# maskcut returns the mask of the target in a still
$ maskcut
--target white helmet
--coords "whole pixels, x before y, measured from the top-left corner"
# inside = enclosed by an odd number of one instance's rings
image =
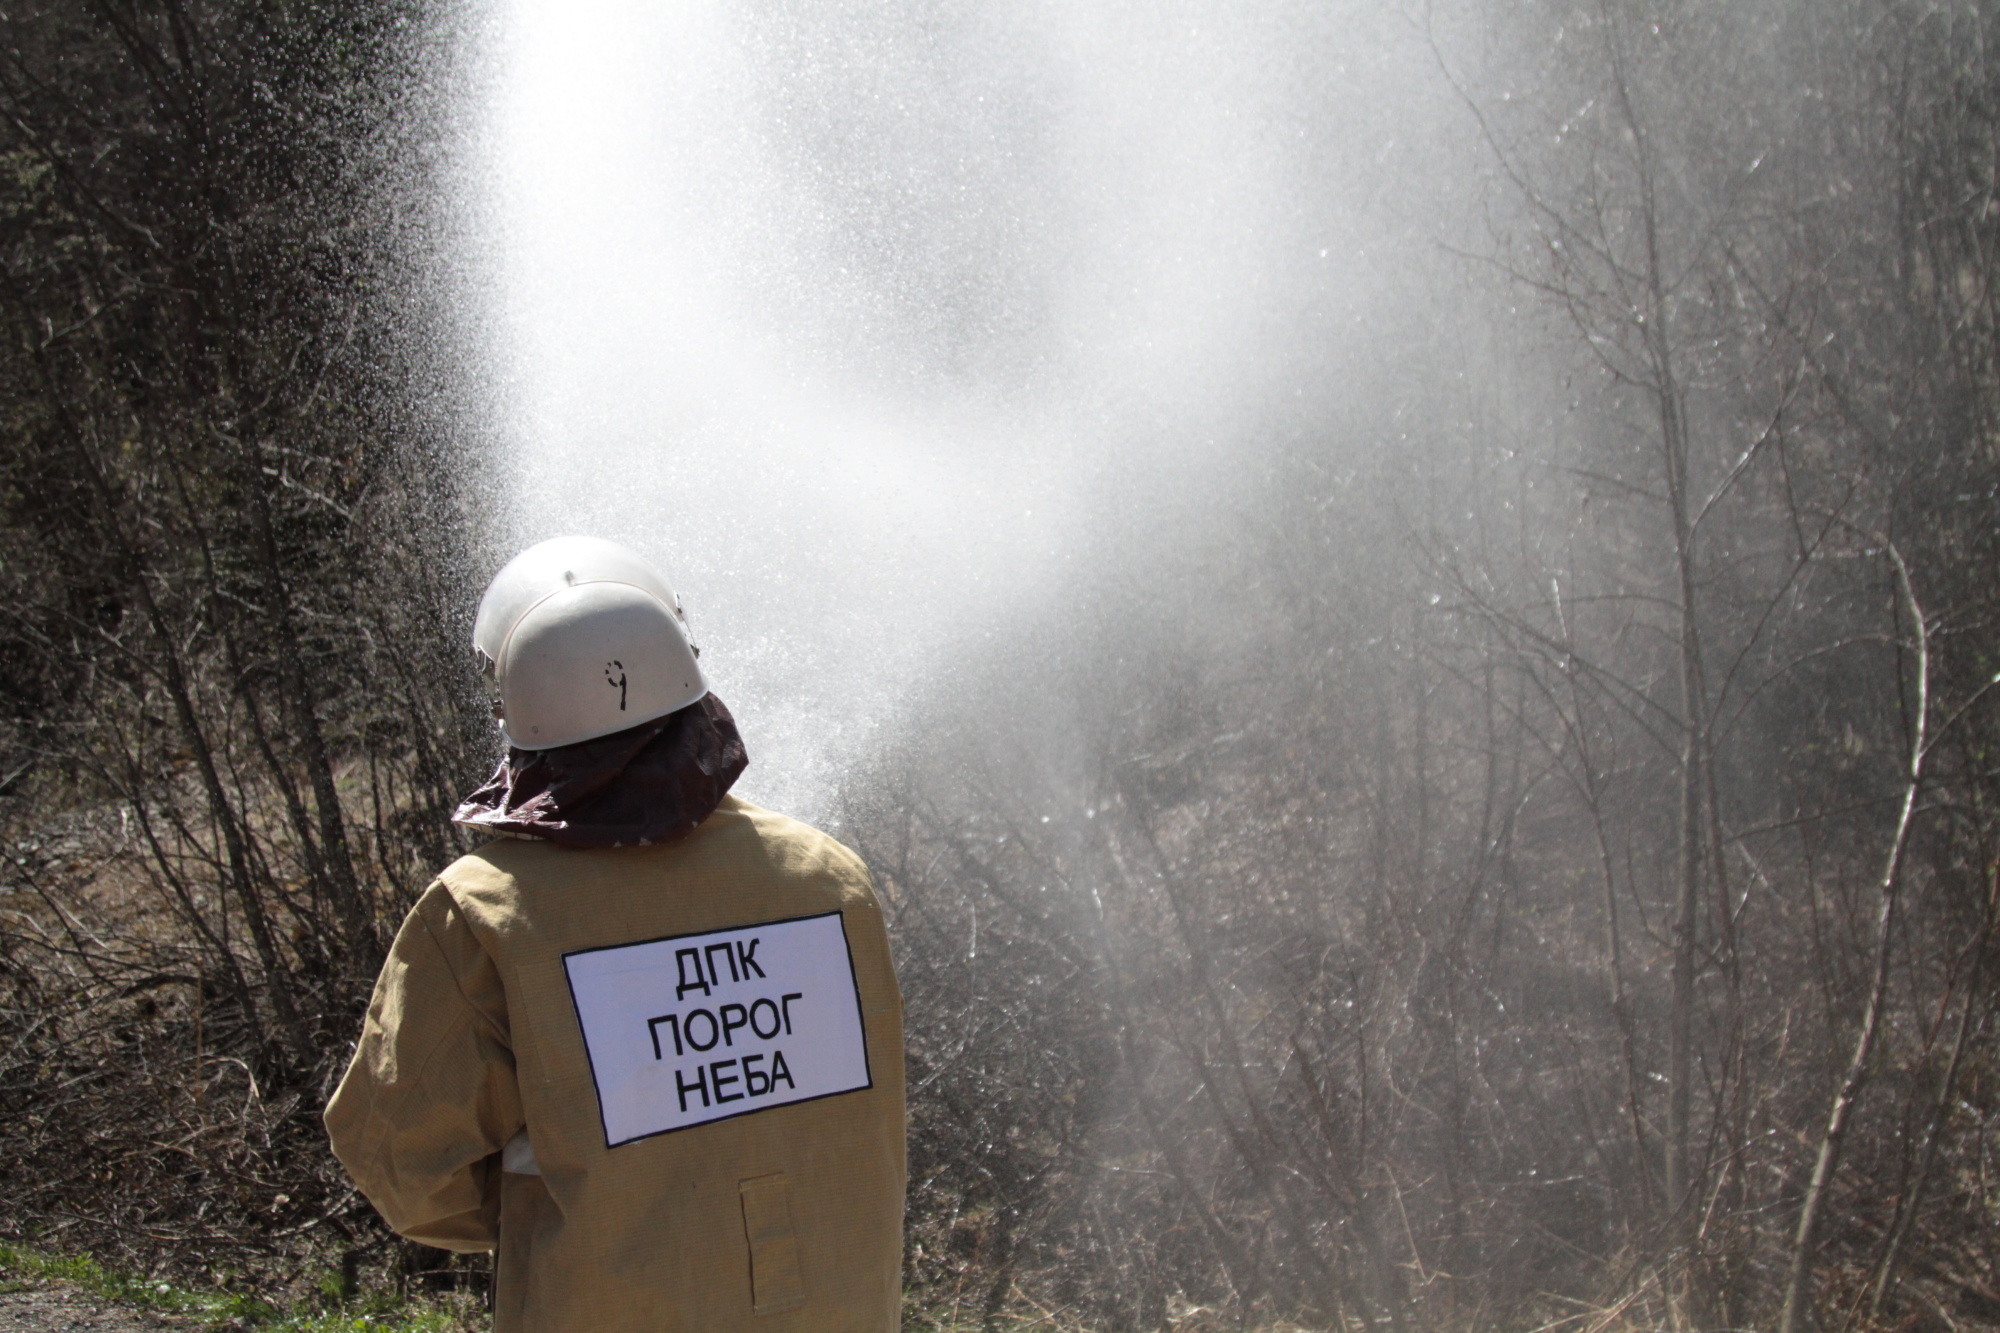
[[[499,695],[500,732],[510,745],[525,750],[545,750],[607,735],[671,713],[699,700],[708,690],[676,596],[658,571],[632,551],[606,540],[565,536],[537,544],[513,558],[495,576],[481,600],[472,637]]]

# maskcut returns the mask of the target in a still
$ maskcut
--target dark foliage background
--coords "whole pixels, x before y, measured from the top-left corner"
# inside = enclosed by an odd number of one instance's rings
[[[1480,143],[1485,232],[1452,281],[1383,322],[1336,407],[1241,428],[1261,475],[1225,530],[1163,514],[1157,549],[1109,551],[1056,607],[961,661],[848,793],[841,831],[870,858],[892,913],[910,1017],[912,1293],[937,1319],[1146,1329],[1236,1321],[1321,1327],[1971,1327],[2000,1325],[2000,1079],[1995,1043],[2000,627],[2000,84],[1993,5],[1851,0],[1773,6],[1557,1],[1434,13],[1437,59]],[[462,641],[482,535],[473,359],[453,342],[452,92],[434,82],[463,16],[422,2],[16,4],[0,16],[0,855],[0,1231],[147,1266],[271,1282],[344,1252],[365,1270],[435,1264],[393,1248],[324,1152],[316,1112],[342,1066],[383,941],[428,875],[460,849],[445,816],[491,756]]]
[[[156,1254],[194,1270],[294,1249],[322,1224],[358,1241],[378,1239],[328,1161],[315,1113],[347,1050],[386,931],[457,842],[446,818],[467,778],[488,758],[463,655],[468,534],[460,487],[469,474],[450,439],[458,405],[430,310],[450,284],[433,265],[450,220],[437,195],[448,127],[424,86],[419,36],[439,37],[439,15],[423,4],[107,4],[19,4],[0,17],[0,391],[8,432],[0,460],[0,891],[0,1162],[0,1219],[47,1244]]]

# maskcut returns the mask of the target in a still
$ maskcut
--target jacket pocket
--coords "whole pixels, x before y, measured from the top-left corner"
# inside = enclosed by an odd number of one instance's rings
[[[783,1172],[739,1181],[745,1233],[749,1251],[754,1313],[761,1315],[797,1308],[805,1303],[798,1244],[793,1225],[789,1183]]]

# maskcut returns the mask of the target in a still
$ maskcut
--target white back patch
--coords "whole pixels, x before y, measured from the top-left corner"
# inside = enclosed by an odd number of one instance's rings
[[[857,983],[840,911],[566,954],[563,959],[599,1100],[607,1147],[739,1115],[872,1087]]]

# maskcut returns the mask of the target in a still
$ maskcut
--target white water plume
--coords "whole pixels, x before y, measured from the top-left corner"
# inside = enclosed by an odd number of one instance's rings
[[[1397,80],[1380,55],[1397,24],[1380,8],[1369,23],[1316,6],[1254,11],[1224,3],[1130,6],[503,0],[485,168],[510,448],[513,540],[584,531],[625,541],[657,559],[681,590],[718,692],[737,713],[752,753],[747,796],[822,817],[844,769],[952,648],[997,630],[1025,599],[1058,600],[1138,515],[1177,495],[1196,512],[1218,502],[1266,407],[1318,390],[1329,330],[1351,324],[1381,262],[1350,201],[1376,190],[1366,172],[1389,117],[1372,91]]]

